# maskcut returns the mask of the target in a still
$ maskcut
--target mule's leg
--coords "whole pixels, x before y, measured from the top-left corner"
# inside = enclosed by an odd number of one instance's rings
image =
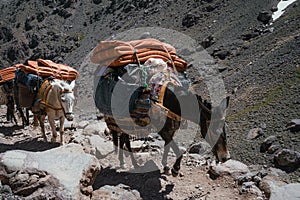
[[[137,163],[136,159],[135,159],[131,148],[130,139],[128,134],[123,133],[124,137],[125,145],[127,149],[129,152],[133,166],[135,167],[133,168],[138,168],[139,166]]]
[[[52,135],[51,142],[54,143],[56,142],[57,134],[55,124],[55,119],[52,117],[51,116],[53,115],[49,114],[48,115],[48,119],[51,129]]]
[[[39,114],[38,117],[38,119],[40,124],[43,140],[44,138],[44,142],[47,142],[47,138],[45,132],[45,128],[44,124],[45,118],[47,116]]]
[[[18,125],[17,119],[16,118],[14,112],[12,112],[12,116],[11,116],[13,119],[16,125]]]
[[[60,130],[59,128],[60,136],[60,144],[62,145],[66,144],[64,142],[64,124],[65,118],[66,117],[62,116],[60,118]]]
[[[29,122],[28,121],[30,120],[26,119],[26,118],[22,109],[22,108],[17,106],[17,109],[21,116],[23,128],[24,127],[27,125],[29,125]]]
[[[33,124],[34,128],[38,126],[39,125],[38,120],[38,114],[36,113],[34,113],[33,118]]]
[[[120,166],[121,168],[125,168],[126,166],[124,160],[124,150],[125,138],[125,134],[123,133],[120,134],[119,149],[119,156]]]
[[[8,103],[7,106],[6,119],[7,121],[11,121],[11,115],[9,105]]]
[[[172,171],[172,175],[175,177],[176,176],[178,176],[180,168],[181,161],[183,157],[183,155],[180,151],[179,147],[178,146],[173,139],[170,144],[171,146],[171,147],[176,155],[176,160],[171,171]]]
[[[179,148],[173,139],[175,132],[179,127],[180,125],[180,123],[172,120],[168,118],[162,130],[158,133],[163,139],[165,141],[164,150],[162,162],[162,164],[164,168],[164,172],[165,174],[169,174],[169,168],[167,165],[167,159],[170,148],[172,148],[176,156],[176,160],[171,171],[173,176],[177,176],[179,174],[180,166],[181,161],[183,156],[182,155]]]
[[[17,120],[14,114],[14,105],[8,105],[7,110],[7,120],[12,122],[13,120],[17,126],[17,123],[18,125]]]
[[[26,125],[29,126],[29,110],[30,109],[26,108]]]
[[[168,159],[168,155],[170,148],[170,144],[168,143],[170,143],[172,139],[167,133],[162,130],[162,131],[159,132],[159,136],[160,134],[161,136],[165,142],[164,146],[164,150],[162,160],[162,162],[164,174],[169,175],[170,173],[170,167],[169,169],[167,161]]]
[[[109,131],[111,132],[113,141],[114,149],[115,154],[119,153],[118,152],[119,139],[117,131],[111,130]]]

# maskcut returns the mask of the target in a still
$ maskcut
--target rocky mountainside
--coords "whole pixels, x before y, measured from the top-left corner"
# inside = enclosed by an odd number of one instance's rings
[[[150,27],[163,28],[181,33],[191,38],[207,52],[214,60],[218,66],[219,74],[223,79],[226,92],[231,95],[229,109],[227,115],[229,148],[233,159],[238,160],[248,165],[262,165],[266,167],[278,167],[288,172],[287,176],[294,182],[299,181],[300,145],[300,139],[299,130],[294,131],[286,127],[292,119],[300,119],[300,69],[299,65],[300,55],[300,8],[299,0],[290,5],[278,19],[272,22],[272,12],[275,12],[279,1],[275,0],[255,1],[201,0],[194,1],[188,0],[165,0],[161,1],[147,0],[86,0],[1,0],[0,5],[1,10],[0,17],[0,69],[31,59],[43,58],[70,65],[78,70],[81,76],[77,83],[78,89],[78,100],[76,109],[78,121],[94,119],[97,113],[93,104],[93,83],[91,79],[94,69],[86,65],[86,57],[100,41],[121,33],[139,28]],[[208,98],[206,84],[202,77],[196,76],[192,68],[189,72],[197,90]],[[282,154],[289,155],[283,158],[284,164],[280,160]],[[186,56],[182,50],[182,57]],[[174,42],[180,42],[173,38]]]

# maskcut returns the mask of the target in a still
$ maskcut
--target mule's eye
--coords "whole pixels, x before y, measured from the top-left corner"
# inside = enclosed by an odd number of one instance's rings
[[[64,96],[61,97],[62,102],[66,102],[64,101],[66,100]]]

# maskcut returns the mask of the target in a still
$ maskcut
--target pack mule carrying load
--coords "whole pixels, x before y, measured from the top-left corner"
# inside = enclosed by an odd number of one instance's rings
[[[118,102],[115,105],[121,104],[117,113],[115,111],[113,117],[118,119],[118,124],[122,124],[123,127],[128,126],[132,126],[135,130],[137,127],[124,118],[124,123],[122,123],[123,115],[125,113],[129,110],[131,119],[141,127],[148,125],[150,123],[149,112],[151,105],[150,96],[152,91],[151,86],[148,87],[149,80],[152,75],[160,72],[177,74],[176,77],[186,71],[188,67],[187,62],[176,55],[176,49],[171,45],[149,37],[148,39],[136,40],[126,42],[117,40],[105,41],[101,41],[93,51],[91,58],[92,63],[97,63],[99,67],[96,72],[100,79],[96,84],[98,84],[95,93],[95,103],[100,112],[111,118],[113,113],[112,112],[114,109],[111,104],[113,97],[120,93],[113,101]],[[123,105],[124,103],[129,102],[129,105]],[[118,84],[117,88],[114,87]],[[124,99],[130,99],[127,101]],[[175,80],[171,78],[170,80]]]
[[[23,64],[15,64],[16,69],[17,67],[15,80],[16,84],[16,92],[18,103],[21,107],[31,108],[35,100],[38,91],[41,85],[44,80],[50,77],[55,78],[62,80],[71,81],[77,79],[79,74],[75,69],[69,66],[61,64],[58,64],[50,60],[38,59],[35,61],[28,60],[27,65]]]

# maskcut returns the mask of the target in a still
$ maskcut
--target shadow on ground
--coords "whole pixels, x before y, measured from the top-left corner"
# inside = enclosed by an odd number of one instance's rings
[[[166,185],[164,189],[161,183],[161,179],[166,180],[166,176],[162,175],[160,171],[156,165],[153,161],[149,161],[144,165],[137,169],[128,171],[120,172],[114,169],[108,167],[101,170],[96,179],[93,186],[93,189],[96,190],[106,185],[116,186],[122,184],[129,186],[131,190],[136,190],[141,194],[142,199],[147,200],[153,199],[157,200],[161,200],[166,199],[166,195],[167,195],[174,189],[174,185],[170,184]]]

